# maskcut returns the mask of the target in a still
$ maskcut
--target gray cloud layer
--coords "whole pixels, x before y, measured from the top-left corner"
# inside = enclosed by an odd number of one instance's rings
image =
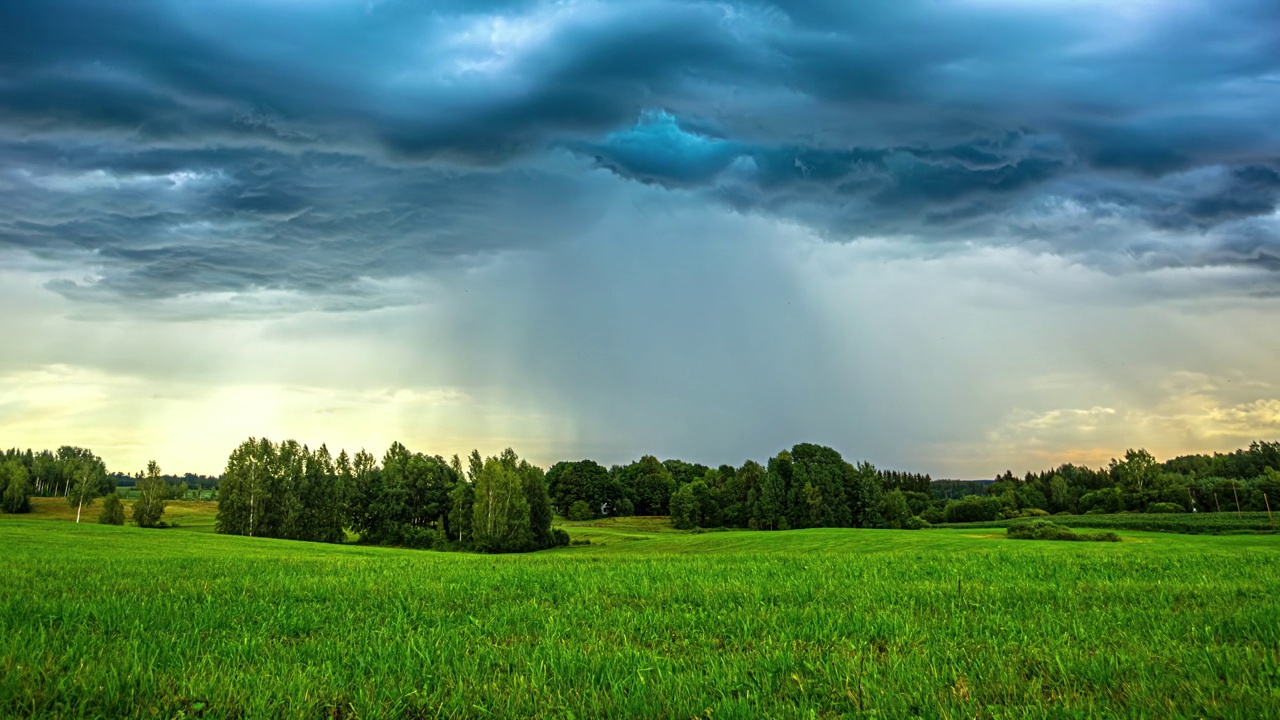
[[[1245,264],[1280,271],[1280,32],[1280,6],[1268,1],[1024,5],[999,2],[728,2],[420,3],[397,0],[122,2],[54,0],[6,6],[0,29],[0,245],[87,269],[87,279],[55,286],[70,297],[127,299],[266,289],[311,294],[325,307],[378,305],[365,282],[427,272],[489,253],[544,247],[592,225],[600,196],[630,182],[656,185],[718,207],[798,221],[837,241],[880,235],[936,247],[955,242],[1025,245],[1112,270]]]

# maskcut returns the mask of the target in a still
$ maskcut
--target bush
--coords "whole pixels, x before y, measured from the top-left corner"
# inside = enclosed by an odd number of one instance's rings
[[[97,521],[101,524],[118,525],[123,525],[125,520],[124,508],[117,491],[105,496],[102,510]]]
[[[589,504],[583,500],[579,500],[571,504],[568,512],[567,519],[574,521],[579,521],[590,520],[594,518],[594,514]]]
[[[619,517],[629,517],[634,515],[634,504],[630,499],[624,498],[617,503],[616,510],[616,515]]]
[[[1159,502],[1149,504],[1146,509],[1145,513],[1180,513],[1185,512],[1185,508],[1178,504],[1167,502]]]
[[[923,511],[919,516],[921,519],[931,524],[938,524],[944,522],[944,515],[942,506],[934,505]]]
[[[910,530],[916,530],[929,528],[931,525],[928,521],[919,516],[914,516],[909,518],[904,522],[903,527]]]
[[[572,543],[569,534],[563,529],[556,528],[552,530],[552,547],[563,547],[568,546]],[[579,542],[574,540],[573,544],[582,544]],[[584,542],[587,542],[585,543],[589,544],[589,540]]]
[[[1027,522],[1010,525],[1007,531],[1007,537],[1011,539],[1038,540],[1120,542],[1119,536],[1112,532],[1096,533],[1077,533],[1070,528],[1044,519],[1037,519]]]

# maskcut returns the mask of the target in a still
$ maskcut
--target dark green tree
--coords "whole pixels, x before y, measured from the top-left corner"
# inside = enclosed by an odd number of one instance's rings
[[[691,484],[685,484],[677,489],[672,495],[669,501],[670,519],[673,527],[687,530],[699,527],[700,509],[692,491]]]
[[[98,519],[99,524],[119,525],[123,525],[125,521],[125,514],[124,507],[117,492],[114,492],[104,496],[103,506]]]
[[[874,528],[883,526],[881,497],[882,493],[881,481],[875,467],[869,463],[862,462],[856,466],[845,463],[844,472],[846,495],[849,505],[852,522],[855,527]]]
[[[633,504],[635,515],[668,515],[668,505],[671,494],[676,490],[676,483],[669,470],[652,455],[646,455],[636,462],[620,471],[620,478],[623,489]]]
[[[904,494],[899,488],[883,494],[881,513],[884,527],[895,529],[902,529],[912,516]]]
[[[758,529],[767,530],[780,529],[786,516],[788,495],[788,482],[791,476],[791,462],[789,452],[783,451],[769,461],[767,470],[764,475],[752,514]]]
[[[539,468],[524,461],[519,461],[518,468],[526,501],[529,508],[530,533],[534,550],[552,547],[556,543],[552,531],[553,514],[543,471]]]
[[[0,509],[7,513],[27,513],[31,511],[30,499],[32,488],[26,468],[20,461],[12,459],[0,464]]]
[[[622,495],[620,487],[605,468],[589,459],[576,462],[563,462],[555,464],[546,474],[546,480],[553,507],[559,514],[567,516],[571,507],[578,502],[583,502],[589,508],[592,517],[598,517],[604,514],[616,514],[616,506]]]

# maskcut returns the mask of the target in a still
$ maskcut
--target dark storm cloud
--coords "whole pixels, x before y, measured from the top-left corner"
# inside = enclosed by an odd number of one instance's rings
[[[67,153],[57,145],[0,146],[1,151],[45,172],[9,171],[0,174],[12,203],[0,217],[0,245],[19,248],[39,257],[87,265],[101,276],[88,286],[63,282],[55,288],[75,297],[101,297],[103,291],[133,297],[166,297],[201,291],[298,290],[319,295],[351,293],[362,279],[382,280],[456,264],[459,258],[514,248],[536,247],[577,231],[594,216],[581,187],[568,185],[561,176],[532,171],[468,173],[429,168],[389,169],[349,155],[295,154],[240,149],[215,151],[163,150],[115,155],[95,149]]]
[[[386,279],[479,253],[541,246],[586,224],[599,179],[563,157],[565,150],[621,178],[700,197],[712,205],[797,220],[836,240],[891,234],[926,241],[1025,243],[1092,262],[1147,253],[1161,264],[1273,264],[1280,150],[1280,5],[1265,1],[1151,3],[827,2],[414,3],[403,0],[227,0],[220,2],[53,0],[8,4],[0,13],[0,245],[94,267],[91,291],[145,297],[264,288],[342,295],[363,278]]]

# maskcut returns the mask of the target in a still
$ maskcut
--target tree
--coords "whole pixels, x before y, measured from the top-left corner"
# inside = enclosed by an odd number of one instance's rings
[[[472,531],[475,548],[483,552],[519,552],[531,549],[532,543],[529,520],[529,506],[518,469],[499,459],[491,457],[484,461],[476,475]]]
[[[79,524],[83,507],[87,504],[91,505],[94,499],[103,494],[103,485],[102,480],[105,475],[105,469],[100,462],[94,463],[81,457],[77,458],[69,463],[69,487],[67,496],[68,504],[77,508],[76,520]]]
[[[806,443],[794,445],[790,453],[792,470],[791,487],[795,488],[797,502],[793,503],[792,521],[793,527],[849,527],[853,522],[846,494],[844,471],[845,463],[838,452],[828,447]]]
[[[780,528],[785,517],[787,498],[787,482],[791,476],[790,454],[784,451],[768,461],[768,468],[764,475],[752,514],[758,528],[768,530]]]
[[[665,515],[668,511],[669,498],[676,488],[676,483],[670,471],[652,455],[646,455],[620,472],[620,479],[624,490],[634,506],[634,513],[638,515]]]
[[[570,507],[566,517],[569,521],[583,521],[593,519],[595,516],[589,504],[585,501],[581,500],[576,500]]]
[[[123,525],[125,520],[125,514],[123,505],[117,492],[113,492],[105,496],[102,510],[97,521],[101,524],[118,525]]]
[[[1124,490],[1131,492],[1141,493],[1153,483],[1159,471],[1158,465],[1154,457],[1144,449],[1127,449],[1123,463],[1112,459],[1111,464],[1112,472]]]
[[[249,438],[234,449],[230,456],[219,487],[219,503],[215,529],[220,533],[252,536],[256,534],[263,504],[264,478],[269,472],[270,457],[274,455],[274,446],[264,438],[261,442],[254,438]]]
[[[450,500],[451,506],[449,518],[449,528],[453,535],[450,539],[455,540],[464,545],[471,544],[473,537],[473,530],[475,491],[473,484],[459,473],[459,480],[450,493]],[[461,465],[455,463],[455,473]]]
[[[68,446],[62,446],[57,452],[55,460],[62,483],[62,494],[69,496],[74,484],[82,478],[84,472],[88,472],[97,483],[96,491],[91,492],[91,497],[96,497],[109,493],[115,489],[114,481],[107,475],[103,461],[88,449]]]
[[[904,494],[900,489],[895,489],[883,495],[881,512],[884,522],[884,526],[893,529],[901,529],[912,516]]]
[[[25,467],[20,461],[12,459],[0,465],[0,509],[7,513],[29,513],[31,508],[30,504],[31,486],[28,473]]]
[[[855,466],[846,462],[844,470],[846,491],[853,526],[867,528],[881,527],[883,522],[882,512],[882,488],[877,469],[870,463],[862,462]]]
[[[161,526],[161,520],[167,501],[166,497],[167,486],[160,473],[160,469],[157,463],[153,460],[148,463],[145,474],[137,483],[138,496],[133,505],[133,520],[138,527],[144,527],[148,528]]]
[[[690,484],[685,484],[678,488],[671,496],[669,501],[670,519],[673,527],[687,530],[699,527],[700,510]]]
[[[688,484],[698,509],[698,526],[705,528],[720,527],[723,523],[723,516],[715,493],[705,479],[699,479]],[[718,470],[708,470],[707,477],[718,474]]]
[[[571,508],[578,502],[582,502],[589,508],[592,518],[605,514],[616,514],[616,504],[621,498],[620,488],[605,468],[588,459],[576,462],[563,462],[555,464],[546,474],[546,482],[553,507],[559,514],[567,516]]]
[[[1075,501],[1071,488],[1067,481],[1061,474],[1055,473],[1052,477],[1049,484],[1051,506],[1056,512],[1069,511],[1073,508]]]
[[[543,471],[539,468],[524,461],[519,461],[518,468],[526,501],[529,508],[529,529],[534,549],[543,549],[551,547],[555,544],[552,528],[553,515]],[[512,450],[511,455],[514,459],[515,454]]]

